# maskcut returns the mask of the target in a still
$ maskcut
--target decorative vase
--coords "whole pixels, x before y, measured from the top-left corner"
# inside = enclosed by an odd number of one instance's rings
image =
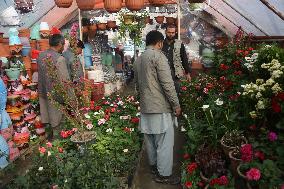
[[[132,11],[137,11],[141,10],[144,6],[144,0],[126,0],[125,3],[126,8]]]
[[[49,49],[50,45],[49,47],[49,40],[47,39],[41,39],[39,40],[38,41],[39,47],[41,51],[45,51],[45,50]]]
[[[235,157],[234,155],[236,152],[236,150],[231,150],[229,153],[230,162],[231,164],[232,174],[236,177],[238,174],[237,169],[240,164],[242,161],[241,159]]]
[[[40,32],[40,26],[41,25],[37,24],[33,26],[31,30],[30,37],[32,40],[40,40],[41,39],[40,34],[39,30]]]
[[[161,6],[162,6],[166,4],[166,0],[149,0],[149,3],[153,6],[158,6],[156,7]]]
[[[93,10],[95,6],[95,0],[76,0],[77,5],[79,9],[84,10]]]
[[[97,29],[102,31],[106,30],[107,26],[107,24],[105,23],[98,23],[97,25]]]
[[[163,24],[164,20],[164,16],[158,16],[156,17],[155,18],[156,22],[159,24]]]
[[[19,12],[23,13],[21,14],[31,12],[33,9],[34,4],[33,0],[15,0],[16,8],[17,9],[21,11]]]
[[[123,0],[104,0],[104,7],[107,12],[112,13],[116,13],[120,11],[122,7]]]
[[[57,7],[62,8],[68,8],[72,5],[73,1],[74,0],[54,0],[55,3]]]

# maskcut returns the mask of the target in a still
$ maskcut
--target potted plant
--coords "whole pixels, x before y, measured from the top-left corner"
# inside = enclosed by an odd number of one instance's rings
[[[247,144],[247,140],[244,136],[242,131],[237,130],[233,130],[231,131],[227,131],[223,137],[221,138],[220,142],[224,152],[227,157],[229,156],[229,152],[235,149],[235,148],[240,146],[244,144]]]

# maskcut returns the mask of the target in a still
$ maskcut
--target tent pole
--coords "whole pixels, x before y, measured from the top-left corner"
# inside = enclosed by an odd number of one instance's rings
[[[262,29],[255,23],[251,21],[248,17],[248,16],[245,15],[235,8],[228,2],[226,0],[222,0],[224,3],[240,15],[244,18],[251,24],[259,30],[264,34],[267,36],[269,36],[269,34],[267,33]]]
[[[83,40],[82,25],[82,23],[81,10],[78,8],[79,26],[80,40],[84,41]],[[82,60],[82,62],[81,62],[84,76],[85,79],[85,74],[86,76],[85,71],[85,62],[83,57]],[[82,54],[84,54],[84,50],[83,48]]]
[[[177,12],[178,16],[177,14],[178,24],[178,40],[181,40],[181,13],[180,6],[180,2],[181,1],[177,0]]]
[[[284,15],[272,5],[266,0],[259,0],[265,5],[278,16],[283,20],[284,20]]]

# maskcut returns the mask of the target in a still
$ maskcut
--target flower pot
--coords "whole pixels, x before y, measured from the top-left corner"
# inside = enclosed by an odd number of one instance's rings
[[[20,69],[16,68],[12,68],[8,69],[5,69],[5,71],[10,80],[14,81],[15,80],[19,79],[20,71]]]
[[[10,57],[11,55],[9,48],[9,46],[4,44],[5,43],[0,43],[0,57]]]
[[[29,56],[29,55],[31,51],[31,47],[29,47],[25,46],[24,48],[23,46],[22,52],[22,56]]]
[[[123,17],[125,25],[126,24],[132,24],[134,21],[134,15],[124,15]]]
[[[20,10],[21,13],[27,13],[32,11],[33,9],[34,4],[33,0],[15,0],[16,8],[16,9]]]
[[[203,70],[203,65],[200,63],[196,62],[192,62],[191,67],[193,69],[199,70]]]
[[[9,45],[9,47],[11,54],[17,54],[22,50],[23,46],[22,44],[19,44],[15,45]]]
[[[151,19],[149,15],[147,18],[146,16],[144,23],[146,24],[150,24],[150,21]]]
[[[236,177],[238,175],[237,168],[239,166],[242,161],[242,160],[235,157],[234,154],[235,153],[237,152],[235,150],[231,150],[229,153],[229,155],[231,166],[232,174]]]
[[[126,8],[132,11],[137,11],[141,10],[144,6],[144,0],[126,0],[125,3]]]
[[[175,24],[176,18],[172,17],[166,17],[166,21],[168,25],[172,25]]]
[[[109,29],[113,29],[117,27],[116,22],[117,21],[109,21],[107,22],[107,26]]]
[[[50,48],[49,44],[49,40],[47,39],[40,39],[42,40],[38,40],[39,47],[41,51],[44,51]]]
[[[155,18],[156,22],[159,24],[163,24],[164,20],[164,16],[158,16],[156,17]]]
[[[21,37],[31,38],[30,37],[30,29],[26,28],[22,28],[24,29],[19,29],[18,32],[19,32],[18,36]]]
[[[224,142],[224,137],[226,136],[223,136],[220,141],[221,145],[225,155],[228,157],[229,157],[229,152],[237,148],[234,146],[227,146]],[[244,144],[247,144],[247,139],[245,138],[243,138]]]
[[[29,56],[23,56],[23,60],[25,67],[26,70],[30,70],[32,68],[32,64],[31,60]]]
[[[68,8],[72,5],[73,1],[74,0],[54,0],[55,3],[57,7],[62,8]]]
[[[162,6],[166,4],[166,0],[149,0],[149,3],[153,6]]]
[[[105,23],[98,23],[97,25],[97,29],[103,31],[107,29],[107,24]]]
[[[122,4],[123,0],[104,0],[104,7],[107,12],[112,13],[116,13],[120,11],[122,7]]]
[[[2,43],[3,42],[4,34],[3,32],[0,32],[0,43]]]
[[[205,2],[205,0],[188,0],[189,3],[201,3]]]
[[[37,72],[38,71],[38,67],[37,62],[32,62],[31,64],[31,68],[32,72]]]
[[[79,9],[84,10],[93,10],[95,6],[95,2],[97,1],[94,0],[76,0],[77,5]]]

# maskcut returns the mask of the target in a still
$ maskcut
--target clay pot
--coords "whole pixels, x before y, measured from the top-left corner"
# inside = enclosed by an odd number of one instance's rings
[[[18,36],[21,37],[25,37],[30,38],[30,29],[26,28],[22,28],[24,29],[19,29],[18,32],[19,32]]]
[[[11,54],[16,54],[20,53],[23,47],[23,45],[21,44],[17,44],[19,45],[9,45],[9,47]]]
[[[201,3],[205,2],[205,0],[188,0],[189,3]]]
[[[149,24],[151,19],[150,20],[150,16],[146,17],[144,22],[145,24]]]
[[[95,24],[91,25],[88,27],[87,33],[88,31],[88,30],[92,32],[96,32],[97,30],[97,25]],[[82,32],[85,33],[87,32]],[[86,27],[85,25],[84,27]]]
[[[124,15],[123,17],[125,25],[126,24],[132,24],[134,21],[134,15]]]
[[[172,17],[166,17],[166,21],[168,25],[174,25],[176,20],[176,18]]]
[[[40,33],[41,38],[44,39],[48,39],[50,35],[50,30],[41,30]]]
[[[72,5],[73,1],[74,0],[54,0],[55,3],[57,7],[62,8],[68,8]]]
[[[10,57],[11,56],[9,48],[9,45],[5,45],[4,43],[0,43],[0,57]]]
[[[203,70],[203,64],[194,62],[192,62],[191,67],[193,69],[199,70]]]
[[[122,4],[123,0],[104,0],[104,7],[107,12],[112,13],[116,13],[120,11],[122,7]]]
[[[42,40],[38,40],[39,47],[41,51],[44,51],[50,48],[49,44],[49,40],[47,39],[40,39]]]
[[[162,5],[166,4],[166,0],[149,0],[149,3],[153,6],[164,6]]]
[[[164,20],[164,16],[158,16],[156,17],[155,18],[156,22],[159,24],[163,24]]]
[[[112,29],[116,28],[117,27],[116,22],[117,21],[108,21],[107,24],[107,28]]]
[[[107,26],[107,24],[105,23],[98,23],[97,25],[97,29],[102,31],[106,30]]]
[[[30,70],[32,68],[31,63],[32,63],[30,57],[29,56],[25,56],[24,55],[23,60],[25,67],[26,70]]]
[[[96,0],[76,0],[77,5],[80,10],[92,10],[94,9]]]
[[[141,10],[144,6],[144,0],[125,0],[125,4],[126,8],[132,11],[137,11]]]

